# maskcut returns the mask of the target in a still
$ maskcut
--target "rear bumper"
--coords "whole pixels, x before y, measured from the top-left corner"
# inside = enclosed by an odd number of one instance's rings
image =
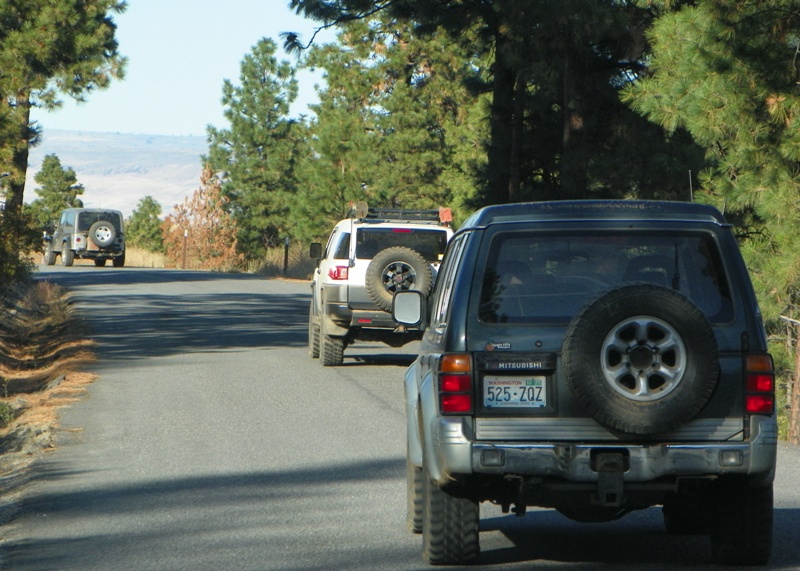
[[[75,253],[76,257],[88,259],[114,259],[124,255],[124,250],[76,250]]]
[[[774,480],[777,451],[777,424],[773,418],[754,415],[751,419],[751,438],[747,441],[712,442],[646,443],[627,444],[623,442],[590,444],[585,443],[551,442],[508,443],[500,442],[472,442],[467,437],[463,420],[459,418],[445,418],[438,421],[433,446],[442,481],[460,474],[504,474],[556,478],[571,482],[597,482],[600,477],[595,460],[599,454],[621,452],[627,460],[623,476],[624,482],[648,482],[670,477],[689,477],[725,474],[745,474],[759,476],[765,482]]]
[[[354,327],[395,331],[399,326],[392,318],[390,313],[379,309],[353,309],[350,305],[348,299],[348,287],[325,284],[323,291],[323,311],[337,326],[350,329]]]

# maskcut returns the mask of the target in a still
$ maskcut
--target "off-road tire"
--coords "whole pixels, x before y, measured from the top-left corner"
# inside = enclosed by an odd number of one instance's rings
[[[52,243],[48,242],[43,255],[43,263],[46,265],[51,266],[55,264],[56,257],[56,253],[53,249]]]
[[[324,316],[321,320],[320,335],[320,361],[323,366],[339,366],[343,364],[343,356],[345,345],[345,341],[344,337],[340,337],[332,336],[326,333],[324,325]]]
[[[125,263],[125,255],[124,253],[120,256],[116,257],[112,259],[112,263],[113,267],[117,268],[124,267]]]
[[[424,495],[424,481],[422,468],[415,466],[407,459],[406,463],[407,467],[407,526],[412,533],[418,534],[422,533],[423,529]]]
[[[398,291],[413,290],[420,291],[426,294],[430,292],[432,285],[432,274],[430,266],[423,256],[414,250],[404,247],[392,247],[381,251],[376,254],[366,270],[365,283],[370,299],[380,308],[386,311],[391,311],[394,293]]]
[[[62,265],[66,267],[72,266],[74,261],[75,251],[67,248],[63,248],[61,252],[61,257]]]
[[[688,298],[673,290],[643,283],[623,286],[601,294],[586,304],[572,320],[567,330],[563,350],[565,379],[574,396],[591,416],[601,424],[611,429],[637,435],[662,434],[678,428],[695,417],[708,402],[716,386],[719,374],[718,351],[712,327],[702,312]]]
[[[744,476],[732,476],[728,475],[719,479],[716,483],[713,505],[713,524],[711,534],[712,558],[716,564],[727,565],[763,565],[768,563],[771,555],[773,531],[773,488],[771,484],[764,486],[755,486]]]
[[[710,534],[711,528],[711,505],[710,498],[706,496],[669,494],[665,499],[662,509],[664,525],[667,531],[673,534],[696,535]]]
[[[93,223],[89,230],[89,238],[97,247],[107,247],[112,245],[116,239],[116,230],[110,221],[101,220]]]
[[[423,515],[423,559],[434,565],[453,565],[474,563],[480,555],[479,533],[479,506],[477,502],[470,499],[452,496],[433,482],[423,465],[424,504]]]
[[[309,310],[308,335],[308,353],[311,358],[316,359],[320,357],[320,329],[319,325],[314,323],[312,309]]]
[[[102,259],[95,259],[94,261],[94,265],[97,267],[103,267],[106,265],[106,261],[108,261],[104,258]]]

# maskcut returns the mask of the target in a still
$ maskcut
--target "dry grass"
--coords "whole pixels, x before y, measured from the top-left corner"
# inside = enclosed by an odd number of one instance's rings
[[[300,244],[291,244],[289,248],[287,270],[284,274],[284,265],[286,254],[284,247],[271,249],[262,261],[248,263],[247,272],[267,277],[284,277],[305,280],[310,279],[317,262],[309,257],[307,247]]]
[[[127,247],[125,256],[126,258],[125,265],[130,267],[151,268],[165,268],[166,257],[164,254],[154,253],[140,248],[132,247]]]
[[[53,448],[53,433],[58,424],[58,410],[80,398],[95,376],[78,371],[95,358],[91,351],[92,342],[83,337],[84,329],[80,321],[75,316],[67,293],[58,286],[48,282],[26,283],[0,297],[3,318],[0,322],[0,425],[0,491],[7,492],[27,481],[27,467],[40,451]],[[13,502],[5,495],[0,502],[0,523],[6,517]]]
[[[85,328],[82,322],[75,317],[67,293],[57,285],[48,282],[24,283],[1,298],[3,317],[0,328],[0,397],[43,390],[47,385],[68,372],[78,368],[94,359],[90,349],[93,343],[84,338]]]
[[[243,271],[266,277],[285,277],[306,280],[311,278],[316,262],[308,257],[307,247],[299,244],[292,244],[289,249],[288,264],[287,270],[284,275],[284,262],[285,252],[283,247],[271,249],[262,260],[249,262]],[[138,248],[128,247],[126,254],[126,266],[144,268],[167,268],[167,259],[165,255],[154,253]]]

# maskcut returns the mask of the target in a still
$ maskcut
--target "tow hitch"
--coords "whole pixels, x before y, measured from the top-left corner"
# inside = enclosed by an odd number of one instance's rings
[[[598,486],[597,493],[593,500],[596,505],[607,507],[619,507],[625,503],[624,490],[624,474],[629,468],[629,455],[627,450],[618,450],[614,451],[593,451],[591,455],[591,468],[598,473]]]

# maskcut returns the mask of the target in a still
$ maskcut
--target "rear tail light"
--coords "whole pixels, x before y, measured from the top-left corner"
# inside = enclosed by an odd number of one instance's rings
[[[336,280],[348,280],[348,266],[334,266],[329,269],[328,274],[331,279]]]
[[[773,363],[770,354],[755,354],[745,356],[745,411],[750,414],[773,414],[775,409],[775,384]]]
[[[439,367],[439,385],[440,409],[443,414],[470,414],[473,410],[473,381],[470,356],[462,354],[448,354],[441,357]]]

